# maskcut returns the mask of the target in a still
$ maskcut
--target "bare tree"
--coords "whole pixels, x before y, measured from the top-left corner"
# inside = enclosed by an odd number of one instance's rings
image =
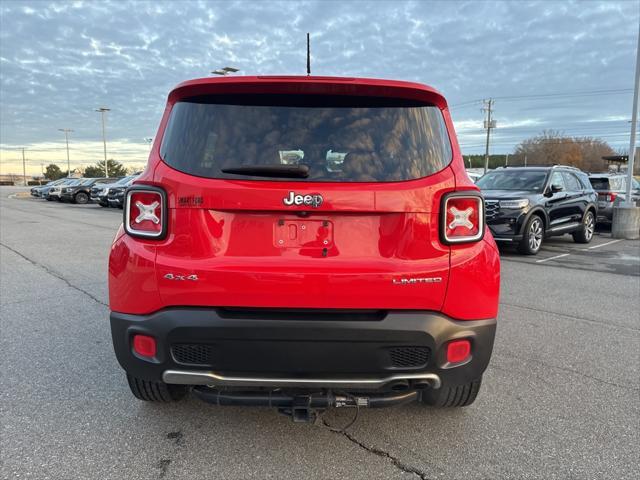
[[[596,138],[586,137],[568,137],[558,131],[546,130],[539,135],[526,140],[516,146],[513,164],[524,165],[526,156],[526,165],[547,165],[558,164],[575,166],[585,171],[601,171],[606,170],[607,164],[601,156],[615,154],[614,150],[604,141]]]

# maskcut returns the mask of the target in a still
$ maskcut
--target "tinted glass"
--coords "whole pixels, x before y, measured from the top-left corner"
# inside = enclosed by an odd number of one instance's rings
[[[489,172],[477,181],[476,185],[483,190],[513,190],[536,191],[541,191],[544,186],[547,174],[544,170],[532,171],[503,169]]]
[[[594,190],[593,189],[588,177],[584,172],[579,172],[575,174],[578,178],[581,184],[583,189],[590,191]]]
[[[590,177],[589,179],[592,186],[593,186],[594,190],[600,190],[602,191],[609,190],[609,179],[606,177]]]
[[[383,182],[408,180],[428,176],[446,167],[451,160],[452,152],[442,113],[437,107],[388,99],[291,95],[285,96],[206,97],[179,102],[173,108],[161,147],[161,157],[173,168],[198,177],[265,180],[264,177],[222,173],[222,169],[244,166],[305,165],[309,167],[309,178],[286,178],[287,181]]]
[[[573,192],[582,190],[580,183],[576,177],[572,173],[568,172],[563,172],[563,175],[566,187],[568,191],[573,191]]]
[[[568,189],[564,181],[562,173],[557,171],[552,173],[551,179],[550,181],[550,185],[559,187],[564,190]]]
[[[119,186],[121,185],[125,185],[129,183],[129,182],[137,176],[134,175],[133,175],[122,178],[114,184]]]

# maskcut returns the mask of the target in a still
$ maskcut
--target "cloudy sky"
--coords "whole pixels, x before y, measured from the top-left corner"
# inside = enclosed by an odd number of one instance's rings
[[[0,6],[0,167],[2,173],[21,172],[19,147],[27,146],[28,172],[37,173],[42,162],[66,164],[64,137],[58,128],[71,128],[71,167],[91,164],[102,156],[100,117],[94,108],[105,105],[111,109],[107,119],[108,155],[131,166],[144,164],[149,149],[144,139],[154,136],[168,91],[180,81],[208,75],[211,70],[228,65],[240,68],[242,74],[305,74],[305,32],[311,32],[313,74],[376,77],[416,81],[433,85],[447,96],[465,154],[484,152],[481,99],[494,97],[497,125],[492,153],[508,153],[523,139],[547,129],[561,130],[570,135],[602,137],[616,148],[628,147],[634,68],[640,10],[639,1],[452,2],[260,1],[253,2],[161,1],[1,1]]]

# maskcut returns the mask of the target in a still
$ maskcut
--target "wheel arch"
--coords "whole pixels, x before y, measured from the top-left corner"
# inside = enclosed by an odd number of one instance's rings
[[[548,224],[548,216],[544,208],[540,207],[535,207],[529,212],[528,212],[522,223],[519,230],[519,234],[522,235],[528,222],[533,215],[537,215],[542,219],[545,232],[546,232]]]
[[[593,213],[594,217],[594,222],[596,221],[597,217],[597,208],[595,204],[591,203],[590,203],[585,210],[584,214],[583,215],[583,220],[589,211],[591,211]]]

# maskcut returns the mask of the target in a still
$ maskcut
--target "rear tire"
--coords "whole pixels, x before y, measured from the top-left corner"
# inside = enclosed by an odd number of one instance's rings
[[[573,238],[574,242],[584,244],[590,243],[593,237],[595,229],[595,217],[592,211],[588,211],[585,216],[581,225],[579,229],[572,233]]]
[[[438,389],[428,389],[423,391],[420,398],[420,402],[426,405],[439,408],[450,407],[463,407],[471,405],[475,400],[478,394],[482,381],[482,377],[466,384],[453,386],[442,386]]]
[[[127,378],[130,389],[134,396],[140,400],[154,402],[168,402],[181,400],[188,394],[188,387],[183,385],[177,385],[167,384],[163,382],[148,381],[137,378],[127,373]]]
[[[544,223],[541,217],[537,215],[532,215],[527,222],[525,226],[522,240],[518,246],[518,250],[521,254],[528,255],[536,255],[539,251],[543,242],[544,236]]]

